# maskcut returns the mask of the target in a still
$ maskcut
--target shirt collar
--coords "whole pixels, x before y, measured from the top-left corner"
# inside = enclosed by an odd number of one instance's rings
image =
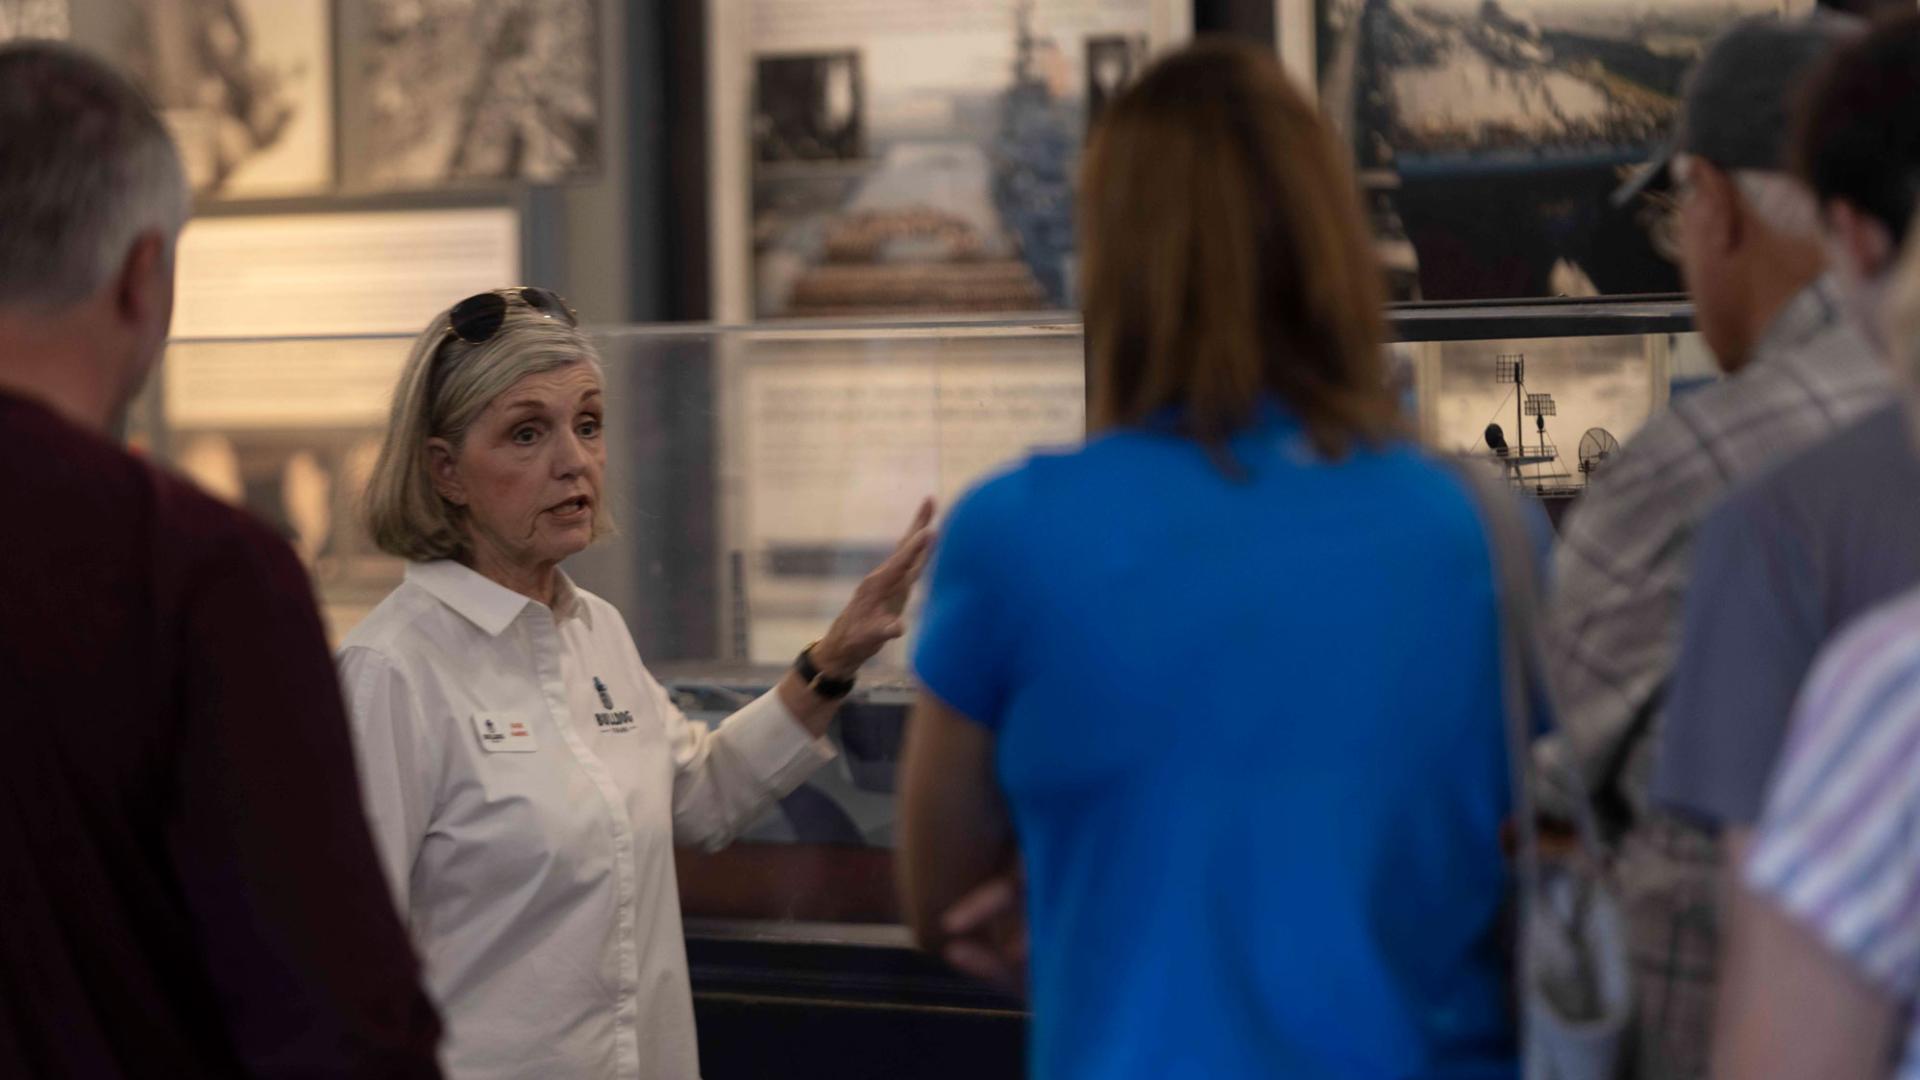
[[[557,582],[555,592],[555,601],[552,609],[556,619],[561,621],[576,617],[580,618],[590,631],[592,627],[592,609],[585,601],[584,596],[564,571],[557,571]]]
[[[488,635],[498,637],[528,606],[540,606],[537,601],[513,591],[453,559],[408,563],[405,573],[406,580],[419,586]],[[557,622],[578,615],[591,630],[591,610],[567,575],[562,570],[558,575],[555,601],[552,610]]]
[[[1845,313],[1839,300],[1837,285],[1830,272],[1816,279],[1792,298],[1771,320],[1753,352],[1756,360],[1792,351],[1818,335],[1832,330],[1845,323]]]

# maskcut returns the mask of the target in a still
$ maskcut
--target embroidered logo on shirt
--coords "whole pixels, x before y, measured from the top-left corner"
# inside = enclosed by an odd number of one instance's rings
[[[632,713],[626,710],[616,710],[608,688],[600,678],[595,676],[593,680],[594,687],[602,704],[606,711],[595,713],[596,726],[604,733],[621,733],[631,730],[635,723]]]

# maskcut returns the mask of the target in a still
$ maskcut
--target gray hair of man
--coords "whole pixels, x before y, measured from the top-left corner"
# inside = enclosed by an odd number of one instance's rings
[[[407,560],[464,559],[472,553],[464,508],[443,498],[431,481],[427,448],[430,438],[445,439],[458,453],[471,426],[495,399],[526,377],[585,362],[600,372],[600,356],[587,335],[516,300],[509,302],[501,328],[488,341],[474,346],[451,332],[451,308],[436,315],[414,343],[395,392],[388,430],[367,489],[361,513],[370,536],[380,550]],[[594,515],[594,540],[611,532],[611,517],[600,507]]]
[[[1816,243],[1822,241],[1822,220],[1817,202],[1812,192],[1799,178],[1783,172],[1748,170],[1736,170],[1731,174],[1735,185],[1750,211],[1769,229],[1784,238]]]
[[[159,232],[169,258],[190,211],[190,195],[177,149],[145,96],[109,66],[79,49],[55,42],[21,41],[0,46],[0,306],[54,311],[87,298],[114,279],[142,234]]]
[[[1728,173],[1742,201],[1753,215],[1771,231],[1783,238],[1818,243],[1822,238],[1822,222],[1816,197],[1802,180],[1784,171],[1737,169]],[[1676,154],[1672,166],[1676,180],[1683,186],[1690,183],[1699,159],[1689,154]]]

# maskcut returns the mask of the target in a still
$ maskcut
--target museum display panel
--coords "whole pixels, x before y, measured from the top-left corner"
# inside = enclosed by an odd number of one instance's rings
[[[691,718],[714,725],[771,685],[801,647],[821,633],[863,574],[884,558],[923,495],[947,505],[986,475],[1037,450],[1075,445],[1084,430],[1085,372],[1079,324],[1065,318],[1010,321],[597,328],[609,392],[607,506],[616,533],[568,564],[576,579],[623,611],[643,658]],[[286,339],[181,339],[172,344],[137,419],[135,440],[212,491],[273,523],[309,567],[335,641],[401,580],[401,563],[371,548],[355,510],[387,421],[388,398],[412,336],[369,335]],[[1578,311],[1537,307],[1420,310],[1398,316],[1394,369],[1426,442],[1444,452],[1501,461],[1517,486],[1560,511],[1698,364],[1684,309],[1674,305],[1604,306]],[[908,637],[877,656],[831,731],[840,757],[763,817],[727,852],[682,856],[682,885],[687,916],[779,922],[803,940],[815,927],[866,924],[899,943],[891,886],[894,774],[911,695]]]
[[[932,323],[870,322],[590,328],[606,365],[609,459],[605,501],[617,531],[567,564],[570,575],[621,610],[644,660],[694,721],[715,725],[773,683],[896,538],[923,494],[948,504],[984,475],[1039,448],[1075,444],[1085,427],[1084,353],[1077,321],[1055,318]],[[1023,1003],[914,950],[893,896],[894,780],[913,691],[907,665],[911,638],[878,656],[828,733],[840,754],[719,853],[676,853],[704,1075],[719,1078],[789,1073],[795,1046],[819,1066],[794,1075],[896,1075],[902,1061],[931,1077],[1017,1074],[1026,1027]],[[173,341],[130,425],[130,441],[274,525],[308,566],[335,642],[402,579],[403,564],[374,550],[356,523],[356,502],[386,424],[386,404],[413,337],[407,333],[278,338],[198,338]],[[1504,427],[1512,481],[1557,514],[1607,465],[1586,430],[1602,427],[1624,442],[1646,413],[1708,371],[1681,304],[1408,308],[1395,314],[1392,355],[1410,419],[1443,451],[1501,461],[1485,440],[1488,422]],[[1525,409],[1531,394],[1552,398],[1553,410]]]
[[[566,292],[595,330],[609,381],[609,537],[568,569],[623,612],[644,658],[691,718],[713,725],[772,683],[894,541],[921,495],[950,503],[980,478],[1038,448],[1075,444],[1085,429],[1084,345],[1073,316],[1008,313],[1070,310],[1077,301],[1071,182],[1090,123],[1154,55],[1190,38],[1197,17],[1191,0],[271,0],[0,0],[0,36],[62,36],[110,56],[151,92],[178,140],[196,190],[196,215],[181,241],[176,339],[129,423],[128,441],[273,525],[310,570],[334,642],[400,582],[404,566],[366,541],[355,515],[413,332],[449,300],[511,282],[539,283]],[[1659,249],[1659,195],[1615,212],[1604,198],[1670,123],[1678,75],[1717,26],[1742,13],[1803,10],[1812,0],[1683,0],[1635,18],[1586,0],[1275,0],[1276,48],[1349,137],[1395,299],[1447,301],[1396,309],[1391,357],[1411,425],[1438,451],[1493,460],[1558,519],[1649,414],[1712,373],[1680,303],[1645,301],[1467,304],[1468,299],[1673,292],[1679,279]],[[953,1040],[1016,1061],[1019,1004],[910,951],[892,896],[894,774],[910,702],[909,638],[878,656],[831,730],[840,756],[718,854],[681,853],[679,875],[708,1077],[788,1072],[794,1040],[914,1047],[935,1021]],[[712,318],[728,325],[621,326],[634,316]],[[954,1056],[953,1075],[1008,1075]],[[838,1076],[891,1073],[835,1057]],[[840,1024],[823,1000],[872,1018]]]
[[[0,0],[0,36],[61,36],[115,61],[154,96],[180,146],[202,208],[228,214],[428,206],[477,197],[530,203],[529,238],[619,246],[634,293],[594,298],[607,317],[671,315],[736,323],[779,318],[930,317],[1072,310],[1078,299],[1073,183],[1085,138],[1102,108],[1157,55],[1192,38],[1201,4],[1176,0],[457,0]],[[1588,0],[1272,0],[1271,44],[1351,147],[1393,299],[1451,301],[1677,294],[1681,280],[1662,239],[1671,206],[1659,187],[1617,208],[1609,196],[1673,129],[1683,76],[1713,35],[1741,16],[1803,14],[1815,0],[1685,0],[1634,8]],[[553,280],[570,249],[528,252],[546,282],[581,297],[583,282]],[[667,207],[662,225],[628,223]],[[604,233],[575,220],[605,218]]]

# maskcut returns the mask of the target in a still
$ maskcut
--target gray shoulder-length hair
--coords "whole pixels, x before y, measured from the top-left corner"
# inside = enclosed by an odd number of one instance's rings
[[[388,430],[365,495],[362,514],[371,537],[380,550],[408,560],[463,559],[470,554],[471,543],[463,508],[444,499],[432,484],[426,450],[429,438],[443,438],[458,452],[471,425],[492,401],[524,377],[580,363],[601,368],[599,354],[585,334],[513,300],[498,333],[483,344],[472,345],[450,334],[450,309],[437,314],[415,341],[395,392]],[[595,539],[610,529],[605,513],[595,513]]]

